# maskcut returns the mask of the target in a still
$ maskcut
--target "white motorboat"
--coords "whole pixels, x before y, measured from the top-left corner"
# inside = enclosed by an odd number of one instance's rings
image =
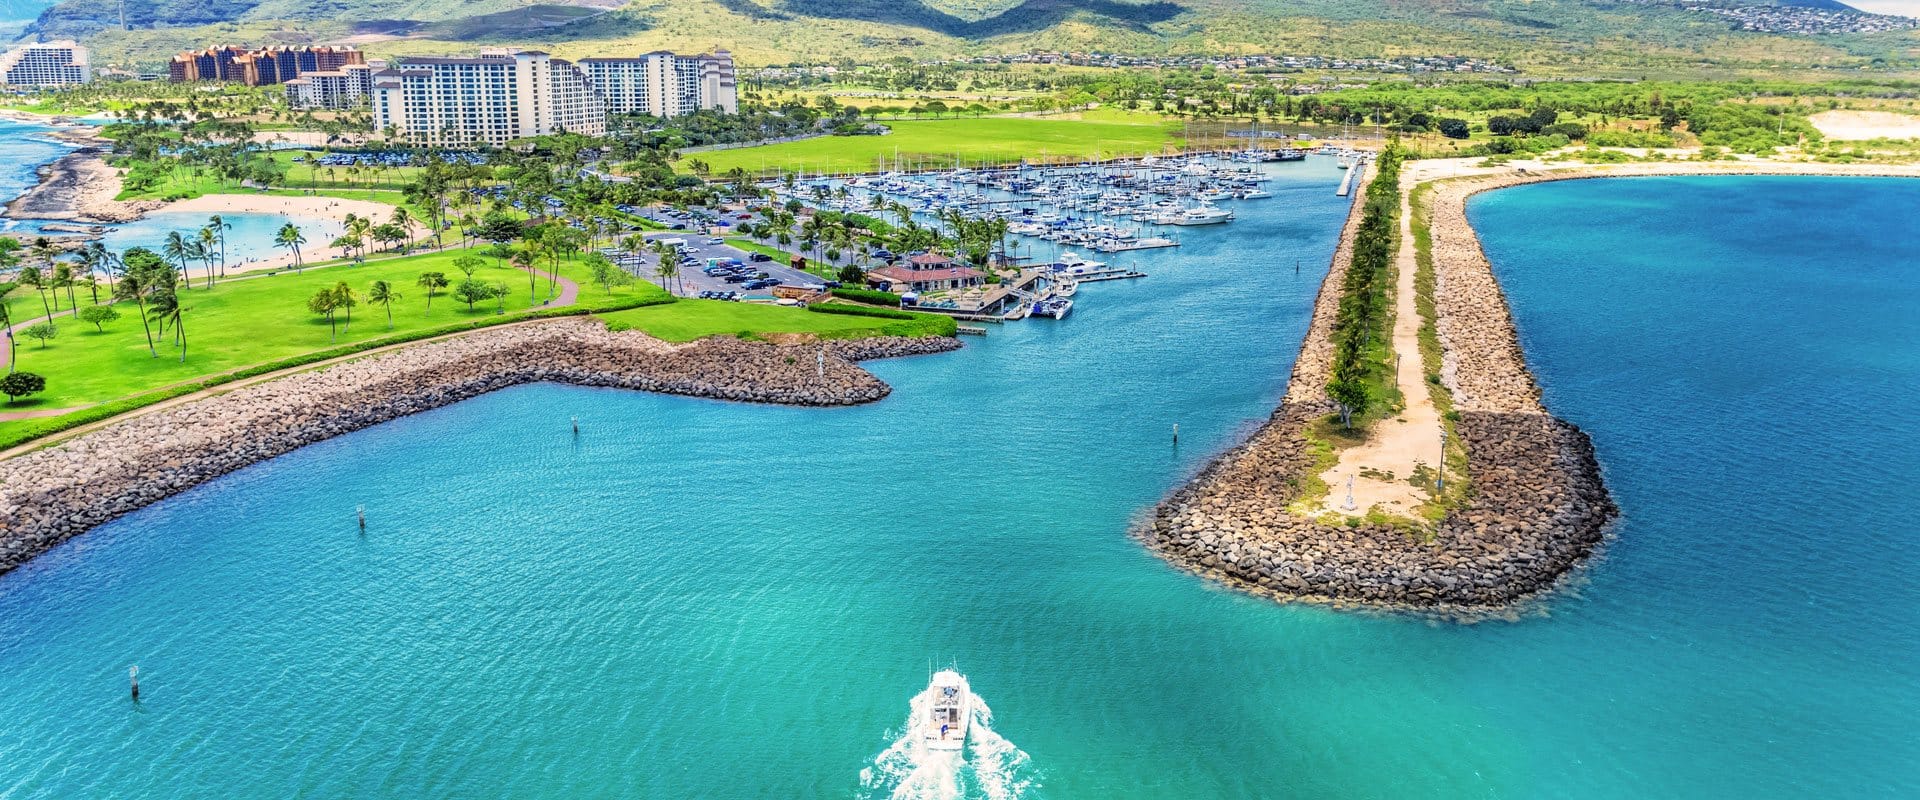
[[[928,749],[938,751],[958,751],[964,747],[972,714],[973,699],[966,678],[955,670],[941,670],[932,676],[928,692],[930,699],[921,735]]]
[[[1209,205],[1203,204],[1182,211],[1177,214],[1161,217],[1154,221],[1158,224],[1189,226],[1219,224],[1231,221],[1234,217],[1232,212]]]

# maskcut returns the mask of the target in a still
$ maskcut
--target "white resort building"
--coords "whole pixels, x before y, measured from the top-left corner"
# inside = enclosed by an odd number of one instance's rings
[[[0,84],[18,87],[43,87],[89,83],[91,78],[88,51],[73,41],[54,42],[23,44],[0,55]]]
[[[283,83],[289,106],[296,109],[350,109],[369,103],[372,95],[374,73],[385,66],[379,62],[371,64],[348,64],[337,70],[309,72]]]
[[[475,57],[406,57],[372,74],[372,107],[376,131],[393,130],[401,137],[418,144],[445,146],[503,146],[514,140],[562,132],[600,135],[606,131],[606,109],[579,68],[570,62],[536,51],[487,52]]]
[[[719,110],[729,113],[737,112],[736,76],[731,54],[724,49],[710,54],[683,56],[663,51],[649,53],[636,58],[584,58],[579,63],[611,114],[641,113],[661,117],[670,117],[701,110]]]

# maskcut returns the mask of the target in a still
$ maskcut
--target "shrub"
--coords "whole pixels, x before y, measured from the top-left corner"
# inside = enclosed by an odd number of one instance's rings
[[[883,318],[889,319],[906,320],[916,319],[916,315],[905,312],[856,306],[819,304],[807,306],[809,312]]]
[[[900,303],[900,297],[892,293],[873,290],[848,288],[838,288],[830,291],[833,296],[858,302],[898,307]]]
[[[46,384],[44,377],[34,373],[24,372],[12,372],[0,379],[0,393],[4,393],[8,398],[7,402],[11,404],[20,397],[44,391]]]

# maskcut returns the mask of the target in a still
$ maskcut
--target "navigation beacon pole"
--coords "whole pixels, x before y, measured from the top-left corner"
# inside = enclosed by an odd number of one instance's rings
[[[1440,433],[1440,442],[1442,450],[1440,462],[1437,469],[1436,488],[1436,493],[1444,493],[1444,473],[1446,462],[1445,449],[1446,451],[1447,432],[1444,426]]]
[[[1357,510],[1357,505],[1353,496],[1354,476],[1350,474],[1347,481],[1347,487],[1345,500],[1342,506],[1343,510],[1350,511]]]
[[[359,530],[364,533],[367,526],[365,510],[364,505],[360,505],[356,507]]]
[[[1179,440],[1179,425],[1177,422],[1172,425],[1172,436],[1173,442],[1177,444]]]
[[[136,704],[139,700],[140,694],[140,689],[138,677],[138,669],[137,665],[130,666],[129,673],[131,698]]]

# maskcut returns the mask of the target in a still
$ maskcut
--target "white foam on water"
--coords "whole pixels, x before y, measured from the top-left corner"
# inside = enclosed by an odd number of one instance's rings
[[[896,738],[861,771],[861,790],[857,796],[866,800],[972,800],[1020,800],[1034,784],[1029,756],[991,728],[992,710],[975,694],[967,744],[962,751],[933,751],[917,733],[929,713],[935,690],[930,688],[912,698],[909,717],[899,731],[889,733]]]

